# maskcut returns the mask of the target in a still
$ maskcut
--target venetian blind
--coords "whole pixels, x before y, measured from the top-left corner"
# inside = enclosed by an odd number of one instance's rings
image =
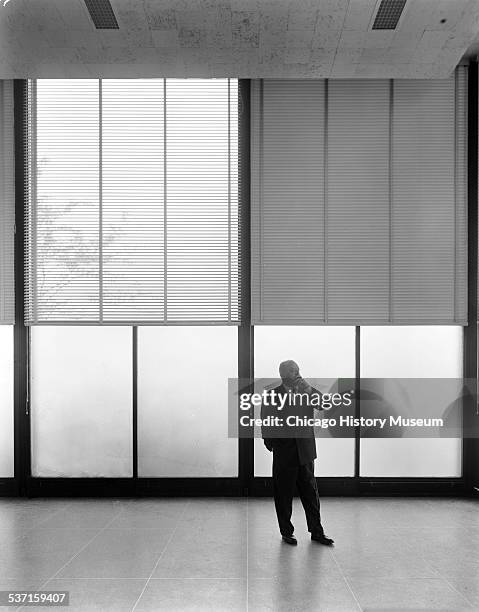
[[[14,185],[14,141],[13,80],[0,80],[0,212],[0,324],[14,324],[15,317],[14,298],[14,234],[15,212]]]
[[[31,174],[31,195],[28,205],[26,324],[57,323],[126,324],[166,324],[239,323],[238,190],[238,81],[226,79],[189,79],[87,80],[38,80],[32,83],[30,144]]]
[[[459,68],[451,79],[423,81],[417,80],[254,80],[252,91],[252,314],[255,324],[466,324],[467,233],[466,228],[466,68]]]

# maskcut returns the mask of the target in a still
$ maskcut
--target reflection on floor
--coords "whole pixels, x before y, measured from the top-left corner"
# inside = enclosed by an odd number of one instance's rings
[[[295,548],[282,543],[278,533],[271,499],[152,499],[130,500],[19,500],[0,498],[0,590],[70,590],[70,610],[179,610],[219,610],[324,611],[375,610],[479,610],[479,502],[475,500],[435,499],[376,499],[322,498],[323,520],[327,533],[337,541],[333,549],[310,542],[299,503],[295,503],[294,517],[299,545]]]

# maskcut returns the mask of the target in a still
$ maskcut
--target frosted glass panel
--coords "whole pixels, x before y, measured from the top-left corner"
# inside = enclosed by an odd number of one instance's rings
[[[462,363],[462,352],[463,330],[458,326],[416,326],[382,327],[361,327],[361,378],[459,378],[463,376]],[[360,476],[395,477],[460,477],[462,472],[462,443],[460,439],[449,438],[431,439],[408,438],[382,439],[378,438],[363,438],[361,442],[360,455]]]
[[[13,344],[13,326],[0,325],[0,477],[14,477],[14,418],[13,414],[14,398]]]
[[[138,339],[138,474],[143,477],[236,477],[238,473],[238,439],[228,438],[228,378],[236,378],[238,373],[237,356],[237,327],[185,326],[161,327],[145,326],[139,328]]]
[[[55,477],[132,477],[132,331],[130,327],[42,326],[31,328],[31,414],[32,436],[32,472],[34,476]]]
[[[431,439],[409,438],[368,438],[362,438],[360,452],[360,475],[373,477],[461,477],[462,447],[460,439],[452,438]]]
[[[278,365],[282,360],[293,359],[298,363],[302,376],[316,378],[355,378],[355,328],[351,326],[268,326],[255,326],[255,379],[277,377],[279,385]],[[315,463],[316,476],[354,476],[354,460],[355,442],[354,438],[341,438],[323,437],[316,440],[318,459]],[[256,438],[255,443],[255,476],[271,476],[272,464],[272,455],[264,446],[262,439]]]

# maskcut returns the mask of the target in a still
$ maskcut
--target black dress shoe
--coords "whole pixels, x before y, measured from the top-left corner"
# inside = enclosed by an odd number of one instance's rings
[[[297,541],[295,537],[293,535],[289,536],[282,535],[282,540],[288,544],[293,545],[297,545]]]
[[[316,534],[312,533],[311,536],[311,540],[318,542],[324,545],[330,546],[334,543],[333,539],[329,538],[323,534]]]

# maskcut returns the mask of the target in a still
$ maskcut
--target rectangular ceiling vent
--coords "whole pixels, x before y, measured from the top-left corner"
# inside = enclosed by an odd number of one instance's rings
[[[395,30],[401,16],[407,0],[382,0],[379,6],[372,28],[374,30]]]
[[[97,29],[119,29],[118,23],[109,0],[85,0],[85,3],[91,18],[94,24]]]

